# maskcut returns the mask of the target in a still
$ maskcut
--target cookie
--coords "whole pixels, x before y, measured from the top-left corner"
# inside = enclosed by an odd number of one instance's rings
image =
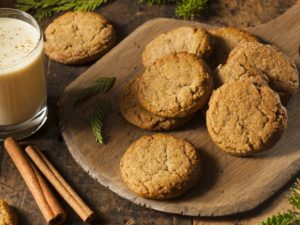
[[[238,29],[230,27],[224,27],[222,28],[217,28],[209,30],[209,33],[214,36],[215,42],[215,46],[211,61],[212,66],[215,67],[226,62],[226,60],[231,50],[236,46],[242,43],[250,42],[254,42],[258,41],[256,37],[249,33],[245,31]]]
[[[186,141],[167,134],[155,134],[150,136],[143,136],[131,144],[122,157],[120,164],[120,169],[123,181],[131,191],[144,198],[157,199],[169,199],[177,197],[183,194],[198,183],[201,177],[202,169],[202,164],[197,151],[191,144]]]
[[[230,54],[226,64],[229,66],[236,64],[238,64],[242,66],[247,65],[254,67],[261,72],[266,75],[269,80],[269,86],[278,93],[281,97],[283,99],[290,97],[293,94],[297,92],[298,87],[299,83],[298,72],[295,63],[290,60],[287,56],[276,47],[270,45],[266,45],[256,42],[249,42],[236,46]]]
[[[155,62],[158,59],[168,54],[182,52],[186,52],[197,55],[199,57],[206,59],[209,57],[213,50],[214,42],[210,35],[202,28],[198,28],[190,26],[183,26],[162,34],[158,36],[146,45],[142,55],[142,61],[145,66],[148,66]]]
[[[140,78],[139,75],[129,83],[124,90],[121,97],[120,102],[120,109],[123,116],[128,122],[140,128],[147,130],[168,130],[173,129],[182,125],[189,121],[193,116],[189,116],[184,118],[168,118],[157,116],[151,113],[146,110],[139,104],[137,96],[138,88],[138,82]]]
[[[57,18],[45,29],[45,36],[46,40],[44,44],[45,53],[47,54],[50,59],[61,63],[73,65],[82,64],[96,60],[109,50],[114,44],[116,40],[115,32],[112,25],[103,17],[96,13],[79,11],[77,12],[68,12]]]
[[[17,219],[16,215],[9,205],[8,205],[6,201],[0,199],[0,225],[17,225],[19,224]]]
[[[279,95],[267,86],[257,86],[248,80],[239,80],[237,81],[232,81],[223,85],[214,92],[209,102],[209,108],[206,115],[206,120],[208,132],[213,142],[226,152],[238,156],[244,156],[253,154],[262,151],[271,147],[279,140],[287,125],[287,114],[286,110],[280,101]]]
[[[146,69],[139,82],[138,99],[143,108],[152,113],[159,116],[171,118],[180,118],[190,115],[205,105],[210,97],[213,87],[213,83],[210,70],[204,61],[191,54],[185,53],[170,54],[158,60]]]
[[[217,69],[215,70],[214,74],[215,82],[215,86],[218,87],[233,80],[244,79],[248,79],[254,83],[255,84],[260,86],[267,85],[268,85],[269,81],[267,75],[262,72],[263,71],[258,70],[254,67],[247,64],[243,65],[241,65],[237,63],[229,64],[230,63],[223,65],[219,65]]]

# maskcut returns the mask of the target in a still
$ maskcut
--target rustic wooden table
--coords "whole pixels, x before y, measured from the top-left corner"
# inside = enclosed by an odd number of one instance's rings
[[[86,69],[90,65],[72,67],[59,64],[48,60],[47,67],[49,118],[45,126],[35,135],[23,141],[23,144],[28,143],[35,144],[40,147],[63,175],[98,214],[96,224],[125,224],[129,225],[136,224],[192,224],[196,225],[227,224],[236,224],[246,225],[255,224],[267,215],[270,215],[282,209],[286,209],[288,205],[283,196],[288,189],[289,184],[264,204],[256,209],[244,214],[224,218],[208,219],[185,217],[158,212],[140,207],[122,199],[96,182],[77,165],[69,153],[59,132],[57,110],[57,103],[60,95],[66,86]],[[241,27],[255,26],[266,22],[278,16],[294,4],[297,0],[215,0],[210,3],[208,13],[198,20],[213,24]],[[44,221],[31,195],[25,185],[20,175],[1,145],[0,150],[0,198],[8,201],[15,209],[22,225],[43,225]],[[115,0],[97,10],[113,23],[117,31],[118,41],[120,41],[142,23],[152,18],[159,17],[174,17],[174,7],[170,5],[158,7],[138,4],[137,1],[125,0]],[[58,197],[68,214],[68,221],[64,224],[73,225],[85,224],[79,218],[62,199]],[[15,0],[0,0],[0,7],[14,7]],[[51,18],[42,22],[44,28],[51,20]]]

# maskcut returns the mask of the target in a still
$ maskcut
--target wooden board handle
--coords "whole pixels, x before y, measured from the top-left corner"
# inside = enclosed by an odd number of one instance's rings
[[[265,24],[255,27],[249,30],[263,39],[265,39],[274,44],[281,47],[283,51],[291,53],[292,58],[294,59],[299,66],[300,62],[299,57],[300,33],[300,0],[298,0],[292,7],[283,14],[275,19]]]

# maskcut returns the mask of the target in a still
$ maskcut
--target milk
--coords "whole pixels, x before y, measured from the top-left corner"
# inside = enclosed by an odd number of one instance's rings
[[[30,24],[18,19],[3,17],[5,18],[0,18],[0,126],[5,125],[14,125],[29,119],[45,105],[46,97],[46,90],[45,73],[43,61],[43,41],[39,41],[40,37],[39,31],[35,27]]]

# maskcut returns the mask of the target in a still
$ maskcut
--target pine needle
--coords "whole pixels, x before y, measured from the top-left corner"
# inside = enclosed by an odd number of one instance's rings
[[[106,118],[111,111],[111,108],[109,103],[108,103],[103,99],[99,99],[96,105],[94,106],[92,115],[91,120],[91,125],[92,131],[96,139],[96,141],[100,143],[101,144],[105,143],[104,142],[103,132],[104,122]]]
[[[300,223],[300,216],[299,212],[288,210],[287,212],[281,213],[276,214],[268,218],[264,221],[259,224],[260,225],[299,225]],[[287,197],[292,206],[297,207],[295,208],[300,209],[300,181],[298,178],[297,180],[294,187],[291,189],[291,192]]]
[[[101,77],[97,79],[96,79],[92,85],[80,91],[75,100],[73,105],[75,105],[81,102],[87,98],[100,93],[105,93],[109,91],[113,86],[115,82],[116,78],[114,77]]]
[[[296,184],[295,182],[295,187],[292,188],[291,191],[290,195],[287,196],[290,203],[295,207],[299,209],[300,209],[300,181],[298,178]]]
[[[52,16],[55,13],[67,11],[71,10],[92,11],[98,7],[108,2],[110,0],[39,0],[17,0],[16,7],[24,11],[33,13],[35,17],[39,21]],[[138,0],[139,3],[147,3],[152,5],[173,4],[177,5],[176,11],[176,15],[180,17],[188,18],[192,18],[196,16],[199,16],[206,7],[208,0]]]
[[[268,218],[264,221],[259,224],[261,225],[293,225],[300,224],[296,222],[300,222],[300,217],[295,213],[291,211],[286,211],[288,212],[280,213],[276,214],[271,217]]]
[[[105,101],[104,99],[100,98],[94,106],[93,109],[91,117],[91,126],[92,132],[94,135],[96,139],[96,141],[102,144],[104,143],[103,133],[104,121],[110,112],[111,111],[110,104]],[[97,79],[96,79],[93,84],[89,87],[82,90],[79,93],[76,98],[74,102],[73,106],[94,95],[101,93],[105,93],[109,91],[113,86],[117,78],[113,77],[101,77]]]
[[[208,1],[209,0],[182,0],[181,2],[176,9],[176,15],[180,17],[182,17],[186,19],[190,18],[194,18],[196,16],[200,16],[204,9],[206,9],[206,8]]]
[[[186,19],[201,15],[203,11],[207,8],[208,0],[141,0],[138,2],[143,3],[147,3],[151,5],[156,4],[156,5],[167,4],[175,3],[177,5],[176,10],[176,14],[178,17],[182,17]]]
[[[41,20],[50,17],[55,13],[71,10],[75,10],[75,11],[79,10],[84,11],[92,11],[103,4],[107,3],[109,1],[107,0],[39,0],[17,0],[16,7],[21,10],[28,12],[28,11],[33,13],[36,19],[40,21]]]
[[[94,10],[101,5],[108,2],[108,0],[88,0],[90,1],[85,0],[81,0],[81,4],[77,4],[74,8],[75,11],[79,10],[82,11],[92,11]]]

